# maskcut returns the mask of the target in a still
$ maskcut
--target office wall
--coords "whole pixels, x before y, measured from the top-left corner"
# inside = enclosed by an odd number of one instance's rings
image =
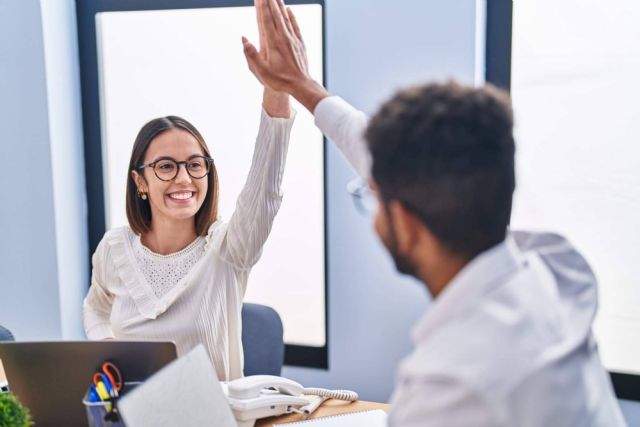
[[[37,0],[0,0],[0,157],[4,162],[0,170],[5,193],[0,211],[0,323],[12,330],[17,339],[26,340],[83,337],[81,322],[81,302],[88,279],[86,232],[86,210],[79,96],[79,86],[74,4],[73,0],[49,0],[41,3]]]
[[[360,217],[344,187],[355,175],[336,149],[330,145],[327,174],[328,178],[329,322],[329,371],[285,367],[284,375],[299,379],[303,384],[356,389],[364,400],[387,401],[393,388],[396,365],[411,349],[410,328],[428,306],[430,299],[423,284],[397,274],[391,260],[375,235],[370,219]],[[482,8],[473,0],[442,1],[438,0],[406,0],[398,3],[381,0],[326,0],[326,47],[327,81],[329,89],[368,113],[373,113],[378,105],[398,89],[411,84],[454,78],[469,83],[475,82],[477,67],[482,67],[482,61],[477,61],[476,30],[484,31]],[[479,56],[484,58],[484,49],[480,49]]]

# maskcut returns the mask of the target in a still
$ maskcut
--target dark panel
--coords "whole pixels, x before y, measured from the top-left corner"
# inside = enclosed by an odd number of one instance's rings
[[[512,0],[487,0],[486,31],[486,81],[510,91],[511,69],[512,24]]]
[[[613,387],[617,397],[621,399],[640,401],[640,376],[636,375],[611,372],[611,376]]]
[[[312,347],[287,344],[285,350],[285,365],[306,367],[328,369],[328,361],[327,346],[323,347]]]

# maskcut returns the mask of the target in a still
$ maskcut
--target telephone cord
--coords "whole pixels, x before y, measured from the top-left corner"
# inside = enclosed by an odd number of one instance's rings
[[[358,395],[356,392],[347,390],[331,390],[320,388],[304,388],[303,393],[307,395],[315,395],[335,399],[349,401],[354,401],[358,400]]]

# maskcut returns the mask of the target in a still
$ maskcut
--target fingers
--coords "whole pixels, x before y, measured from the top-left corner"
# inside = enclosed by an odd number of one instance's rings
[[[242,37],[243,48],[245,57],[247,61],[248,66],[251,71],[258,79],[262,84],[262,79],[261,77],[266,66],[263,59],[254,45],[249,42],[245,37]]]
[[[257,12],[258,24],[265,32],[274,31],[276,30],[276,26],[271,11],[269,4],[269,0],[257,0],[255,1]]]
[[[293,31],[295,35],[302,44],[304,44],[303,38],[296,18],[292,11],[288,6],[286,10],[290,21],[293,28]]]
[[[294,30],[288,14],[287,8],[284,3],[284,0],[277,0],[280,12],[282,16],[286,26],[289,35],[292,36],[294,35]]]
[[[284,34],[288,34],[289,32],[288,28],[282,13],[278,0],[265,0],[268,1],[269,8],[268,8],[271,15],[272,21],[275,27],[276,31]]]
[[[272,25],[271,21],[267,22],[265,15],[265,4],[264,0],[255,0],[256,15],[257,19],[259,32],[260,42],[260,51],[265,53],[268,48],[268,39],[266,29],[267,25]]]

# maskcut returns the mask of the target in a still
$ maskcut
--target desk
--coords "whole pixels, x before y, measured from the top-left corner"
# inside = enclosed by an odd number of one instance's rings
[[[348,402],[334,399],[330,399],[323,403],[308,419],[312,419],[345,413],[362,411],[376,409],[381,409],[389,413],[390,405],[379,403],[363,401]],[[270,427],[275,423],[289,423],[303,420],[304,416],[297,414],[290,414],[277,417],[264,418],[257,421],[254,427]]]

